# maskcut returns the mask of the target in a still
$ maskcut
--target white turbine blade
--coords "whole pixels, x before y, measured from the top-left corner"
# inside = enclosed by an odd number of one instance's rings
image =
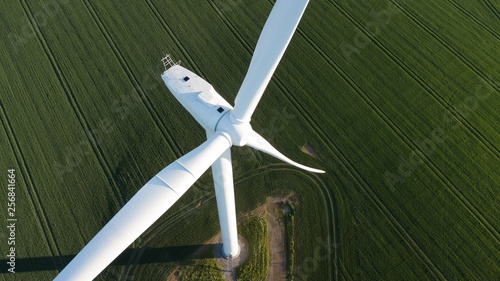
[[[304,12],[309,0],[278,0],[274,6],[265,24],[255,49],[253,55],[247,74],[240,88],[235,101],[235,106],[232,112],[234,118],[242,122],[249,122],[254,111],[258,103],[289,43]]]
[[[250,136],[249,135],[248,141],[246,145],[253,148],[271,155],[283,161],[292,165],[311,172],[316,173],[325,173],[324,171],[306,166],[295,162],[285,156],[273,147],[270,143],[257,133],[254,130]]]
[[[231,145],[228,139],[220,133],[217,133],[201,145],[165,168],[153,178],[132,197],[128,202],[104,227],[65,268],[54,280],[78,280],[87,281],[92,280],[164,213],[171,207],[212,164]]]

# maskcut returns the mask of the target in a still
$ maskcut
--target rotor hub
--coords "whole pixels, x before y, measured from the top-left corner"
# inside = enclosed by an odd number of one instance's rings
[[[244,146],[248,143],[248,139],[253,131],[253,130],[249,122],[242,122],[238,120],[233,116],[232,111],[230,111],[221,118],[216,127],[215,131],[224,133],[229,136],[231,141],[232,145],[240,146]]]

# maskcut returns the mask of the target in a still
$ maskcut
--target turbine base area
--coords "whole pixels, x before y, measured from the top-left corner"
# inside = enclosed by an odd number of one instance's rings
[[[177,64],[172,64],[161,76],[166,85],[175,97],[203,127],[206,130],[214,131],[219,120],[228,112],[234,108],[214,90],[212,85],[207,82],[196,74]]]
[[[222,241],[222,237],[220,235],[217,239],[216,243],[214,247],[214,254],[216,258],[217,262],[223,269],[228,268],[231,266],[235,267],[243,263],[247,258],[249,253],[248,242],[243,236],[239,235],[238,236],[239,251],[238,254],[232,257],[229,257],[224,253]]]

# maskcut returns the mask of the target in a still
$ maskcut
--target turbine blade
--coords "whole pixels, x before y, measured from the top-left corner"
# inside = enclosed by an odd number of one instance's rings
[[[265,24],[255,49],[253,55],[247,74],[240,88],[235,100],[235,106],[232,112],[234,118],[242,122],[250,122],[251,117],[258,103],[289,43],[304,12],[309,0],[278,0],[274,6]]]
[[[164,213],[173,205],[212,164],[225,151],[230,147],[230,141],[220,133],[217,133],[198,147],[169,165],[156,175],[129,200],[127,204],[123,207],[65,268],[54,280],[92,280]]]
[[[306,166],[295,162],[285,156],[272,146],[270,143],[257,133],[254,130],[250,136],[249,135],[248,141],[246,145],[253,148],[266,153],[275,157],[283,161],[292,165],[311,172],[316,173],[325,173],[324,171]]]

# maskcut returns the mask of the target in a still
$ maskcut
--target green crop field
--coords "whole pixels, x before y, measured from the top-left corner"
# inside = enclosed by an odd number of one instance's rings
[[[232,147],[237,211],[240,217],[266,202],[268,196],[294,195],[294,280],[496,280],[500,274],[500,76],[500,0],[441,0],[429,1],[391,0],[311,0],[295,35],[252,118],[252,126],[284,154],[301,163],[326,170],[326,175],[309,174],[247,147]],[[0,187],[0,219],[5,226],[0,230],[1,280],[52,280],[114,214],[159,170],[205,141],[205,132],[169,92],[160,77],[163,69],[160,59],[167,53],[208,81],[231,104],[247,71],[256,41],[275,0],[151,0],[127,1],[63,0],[0,0]],[[211,175],[207,172],[171,209],[124,252],[96,280],[166,280],[173,271],[220,231]],[[309,144],[317,153],[318,158],[303,152],[301,148]],[[15,177],[15,185],[8,186],[10,175]],[[15,203],[15,209],[8,209],[8,203]]]

